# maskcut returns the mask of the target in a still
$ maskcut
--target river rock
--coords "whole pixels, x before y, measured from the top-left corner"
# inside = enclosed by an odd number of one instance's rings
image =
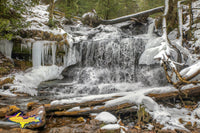
[[[31,116],[40,117],[38,118],[42,121],[41,122],[33,124],[31,124],[25,127],[32,129],[34,129],[42,127],[46,124],[46,114],[45,107],[43,106],[41,106],[27,113],[26,116]]]
[[[0,117],[5,117],[7,115],[11,115],[19,111],[20,111],[20,107],[19,109],[18,107],[14,105],[11,105],[6,107],[0,108]]]

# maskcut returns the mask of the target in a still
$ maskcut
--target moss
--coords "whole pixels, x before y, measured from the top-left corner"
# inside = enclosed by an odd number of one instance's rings
[[[30,49],[28,48],[24,48],[26,47],[21,48],[21,44],[20,43],[16,43],[15,45],[14,43],[13,49],[13,53],[18,53],[27,54],[31,54],[30,51]]]
[[[0,77],[1,77],[8,74],[13,70],[14,66],[14,64],[8,59],[4,57],[3,56],[0,60],[1,61],[0,66]]]
[[[18,69],[22,70],[23,71],[31,67],[32,67],[32,62],[28,61],[16,60],[15,58],[14,62],[15,64],[15,68]]]
[[[155,13],[149,16],[150,17],[155,19],[160,17],[164,14],[161,12],[159,13]]]

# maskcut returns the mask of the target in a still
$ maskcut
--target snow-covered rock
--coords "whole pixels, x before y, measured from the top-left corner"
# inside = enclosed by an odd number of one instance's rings
[[[117,122],[117,118],[115,116],[108,112],[102,112],[96,116],[95,119],[101,121],[105,123],[116,123]]]

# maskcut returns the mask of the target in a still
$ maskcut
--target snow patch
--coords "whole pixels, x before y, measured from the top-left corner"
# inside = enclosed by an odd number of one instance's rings
[[[32,7],[28,9],[31,12],[28,14],[23,15],[24,18],[26,18],[26,22],[28,22],[32,24],[26,29],[31,30],[37,30],[50,32],[54,34],[54,35],[58,35],[58,34],[62,35],[66,33],[62,28],[55,28],[53,29],[48,26],[47,25],[47,24],[49,20],[49,14],[48,9],[49,5],[39,5]],[[65,18],[60,18],[63,19]]]
[[[105,130],[115,130],[120,129],[121,126],[118,124],[109,124],[104,126],[100,129]]]

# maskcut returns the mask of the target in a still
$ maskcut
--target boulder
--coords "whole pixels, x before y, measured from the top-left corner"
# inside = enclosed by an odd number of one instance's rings
[[[29,112],[27,112],[26,116],[30,117],[31,116],[39,117],[40,121],[41,122],[37,123],[30,124],[27,126],[25,127],[27,128],[34,129],[44,127],[44,126],[46,123],[46,114],[45,107],[43,106],[41,106]]]

